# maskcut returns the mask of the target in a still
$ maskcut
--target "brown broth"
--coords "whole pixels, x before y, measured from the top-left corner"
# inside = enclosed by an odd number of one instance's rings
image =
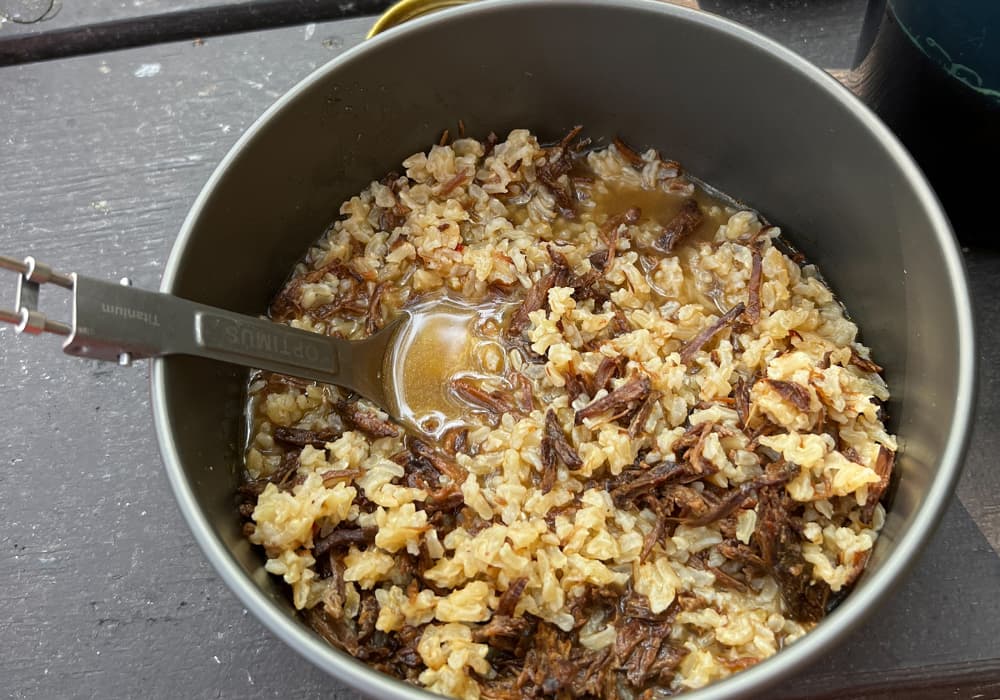
[[[507,326],[512,309],[523,300],[523,291],[502,300],[493,298],[475,305],[440,294],[425,298],[405,311],[410,317],[389,363],[399,419],[431,437],[439,437],[450,428],[469,424],[469,415],[480,411],[457,394],[452,387],[452,379],[469,378],[486,386],[494,385],[509,390],[509,384],[503,379],[507,368],[506,349],[500,340],[501,330]],[[612,215],[631,207],[638,207],[642,212],[638,225],[649,223],[662,227],[670,222],[688,198],[676,193],[625,186],[588,187],[586,193],[592,213]],[[694,232],[677,246],[676,252],[686,272],[691,268],[693,252],[698,244],[712,240],[717,231],[737,209],[733,202],[700,185],[695,185],[693,197],[701,205],[703,220]],[[648,245],[639,245],[647,276],[663,254]],[[720,306],[712,294],[699,292],[693,282],[688,282],[688,298],[676,300],[685,303],[695,300]]]
[[[458,396],[452,388],[452,380],[462,377],[498,382],[505,372],[507,360],[505,350],[499,340],[499,334],[513,305],[511,301],[491,299],[478,304],[464,303],[443,295],[434,295],[407,309],[408,320],[388,362],[397,404],[398,418],[431,436],[438,437],[450,428],[466,424],[466,418],[475,408]]]
[[[615,213],[629,207],[638,207],[642,213],[638,223],[651,222],[663,226],[676,216],[688,198],[656,189],[634,188],[606,184],[602,191],[593,191],[592,198],[595,210]],[[704,219],[690,237],[686,238],[682,247],[688,247],[692,244],[711,240],[720,226],[726,223],[730,215],[736,211],[731,202],[701,187],[695,186],[693,197],[700,205]]]
[[[687,175],[694,188],[692,197],[700,206],[703,219],[696,229],[680,242],[672,254],[678,257],[685,274],[685,295],[681,298],[669,298],[660,293],[652,279],[651,271],[665,254],[651,246],[652,241],[639,242],[640,258],[653,294],[662,302],[676,301],[682,304],[697,303],[715,307],[721,314],[727,310],[721,302],[721,291],[700,290],[695,282],[691,273],[697,266],[694,256],[699,245],[713,240],[718,229],[726,224],[731,216],[742,208],[733,200]],[[652,224],[654,229],[666,226],[680,211],[688,197],[675,193],[605,182],[602,187],[596,187],[589,193],[594,211],[612,214],[636,206],[642,211],[637,225]]]

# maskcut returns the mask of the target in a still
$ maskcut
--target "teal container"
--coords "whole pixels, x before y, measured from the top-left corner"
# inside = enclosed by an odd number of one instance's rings
[[[857,52],[853,87],[860,97],[895,131],[928,176],[963,242],[997,247],[999,238],[990,219],[996,179],[990,172],[1000,156],[1000,0],[870,0]]]

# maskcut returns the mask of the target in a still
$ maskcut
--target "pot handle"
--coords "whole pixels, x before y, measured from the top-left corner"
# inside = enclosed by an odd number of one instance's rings
[[[389,29],[397,26],[417,17],[425,15],[441,9],[466,4],[476,0],[401,0],[391,6],[379,17],[365,38],[369,39]],[[698,0],[663,0],[668,3],[699,10]]]
[[[466,4],[472,0],[400,0],[388,8],[376,21],[366,36],[369,39],[391,28],[417,17],[425,15],[440,9]]]

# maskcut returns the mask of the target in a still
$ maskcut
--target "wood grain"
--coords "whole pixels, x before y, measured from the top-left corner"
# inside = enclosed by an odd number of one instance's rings
[[[329,20],[379,12],[390,5],[392,0],[173,0],[102,0],[98,2],[65,2],[61,0],[0,0],[0,66],[186,39]],[[786,45],[825,68],[843,69],[850,66],[864,11],[865,0],[842,0],[813,4],[790,0],[765,4],[731,0],[661,0],[714,13],[746,25]],[[3,17],[18,20],[4,22]]]
[[[357,697],[295,655],[244,611],[207,563],[179,515],[161,466],[151,423],[146,364],[127,369],[64,357],[55,338],[17,337],[8,326],[0,329],[0,391],[6,411],[0,468],[0,609],[0,670],[5,698],[250,698],[286,694],[331,698]],[[371,22],[364,19],[326,25],[180,44],[1,69],[0,148],[0,250],[13,255],[33,254],[57,267],[111,279],[130,273],[138,286],[155,289],[178,228],[205,180],[243,130],[285,90],[338,52],[361,41]],[[12,304],[13,279],[0,276],[0,303]],[[59,290],[43,292],[46,308],[65,309]]]
[[[200,8],[210,4],[204,0],[107,0],[100,0],[96,2],[84,2],[77,0],[0,0],[0,38],[10,36],[27,34],[117,20],[138,19],[151,14]],[[246,0],[213,0],[212,5],[237,4]]]
[[[354,17],[382,12],[392,0],[249,0],[245,2],[227,2],[221,5],[208,3],[139,17],[130,16],[79,24],[85,18],[78,16],[71,20],[50,14],[41,16],[52,18],[35,24],[46,26],[32,32],[24,32],[11,36],[0,35],[0,66],[53,59],[188,39],[200,41],[207,37]],[[15,26],[23,28],[34,25],[22,23]]]
[[[221,8],[253,7],[261,3],[250,0],[102,0],[98,2],[86,2],[70,0],[0,0],[0,37],[37,33],[116,21],[137,20],[145,21],[150,16],[168,13],[180,13],[212,7]],[[697,9],[699,0],[662,0]],[[358,7],[356,3],[349,0],[334,0],[322,4]],[[309,7],[308,0],[292,1],[289,6]],[[392,0],[385,0],[385,6],[391,4]]]
[[[977,416],[963,475],[957,490],[958,495],[995,551],[1000,552],[1000,471],[997,467],[997,457],[1000,451],[1000,351],[1000,249],[979,249],[966,251],[965,259],[976,313],[975,319],[979,343],[979,374]]]
[[[6,408],[0,468],[0,607],[0,675],[11,698],[244,698],[287,697],[353,699],[359,697],[300,658],[244,611],[210,568],[179,515],[163,473],[152,430],[145,365],[129,369],[66,358],[52,338],[18,338],[0,328],[0,392]],[[205,180],[242,131],[283,92],[317,66],[361,40],[371,21],[364,19],[205,40],[200,46],[185,42],[1,69],[0,134],[0,253],[33,254],[57,267],[112,279],[128,274],[142,287],[156,287],[175,234]],[[892,599],[844,645],[805,674],[782,685],[781,698],[914,698],[996,696],[1000,645],[994,630],[1000,623],[1000,562],[963,505],[955,500],[926,553]],[[999,422],[1000,253],[978,250],[966,253],[983,341],[979,421],[959,492],[978,523],[997,523],[1000,484],[994,458],[1000,451],[994,428]],[[66,309],[56,291],[44,297],[47,308]],[[0,279],[0,304],[13,287]],[[785,2],[775,12],[793,12]]]
[[[338,8],[360,14],[365,4],[353,0],[97,0],[0,0],[0,38],[84,27],[109,22],[146,22],[152,17],[168,14],[178,14],[209,10],[208,14],[236,14],[248,9],[267,15],[277,7],[287,13],[320,12]],[[387,6],[393,0],[385,0],[380,5]]]

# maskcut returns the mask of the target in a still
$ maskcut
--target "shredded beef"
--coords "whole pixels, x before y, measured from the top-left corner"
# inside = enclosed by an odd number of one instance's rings
[[[373,335],[382,325],[382,318],[381,303],[382,297],[389,283],[384,282],[376,285],[370,297],[368,305],[368,313],[366,321],[366,331],[367,335]]]
[[[645,162],[637,151],[630,146],[618,137],[615,137],[612,142],[620,154],[636,169],[641,169],[645,166]]]
[[[547,274],[543,275],[527,293],[523,301],[513,315],[506,332],[507,337],[512,338],[520,336],[530,321],[529,315],[534,311],[541,309],[547,304],[549,290],[554,286],[562,286],[569,274],[568,269],[561,265],[554,263],[553,267]]]
[[[682,363],[689,364],[694,355],[717,333],[724,328],[732,324],[745,311],[745,306],[741,301],[713,323],[701,331],[693,338],[681,348],[680,353]]]
[[[392,423],[361,407],[356,400],[343,400],[336,403],[335,408],[344,420],[350,425],[373,438],[394,437],[399,436],[399,429]]]
[[[312,552],[313,556],[317,558],[329,553],[333,549],[345,547],[352,544],[357,545],[366,545],[374,542],[376,528],[344,527],[338,527],[327,535],[315,541]]]
[[[651,391],[636,411],[630,421],[628,428],[629,437],[635,438],[645,432],[645,426],[652,412],[660,398],[660,393],[656,391]]]
[[[514,396],[508,392],[497,390],[487,391],[480,386],[472,379],[465,377],[459,377],[451,380],[450,384],[453,392],[466,402],[484,410],[494,424],[499,418],[508,413],[513,413],[517,411],[517,407]]]
[[[746,380],[742,377],[739,377],[734,386],[734,394],[735,406],[740,424],[745,429],[749,421],[751,404],[750,393],[755,380]]]
[[[859,355],[856,349],[851,348],[850,364],[854,365],[865,372],[876,374],[883,372],[883,368],[869,359]]]
[[[452,460],[441,453],[435,450],[422,440],[412,436],[407,436],[408,449],[417,457],[424,460],[443,476],[449,478],[454,484],[460,484],[464,482],[466,474],[465,470]]]
[[[656,248],[667,254],[672,253],[678,244],[697,229],[703,219],[703,214],[699,205],[694,199],[687,199],[679,211],[664,228],[664,232],[656,242]]]
[[[575,422],[578,426],[586,419],[608,413],[614,416],[619,417],[624,414],[631,405],[640,403],[647,398],[651,390],[651,381],[647,375],[642,374],[618,387],[605,396],[592,402],[585,407],[576,412]]]
[[[627,363],[627,358],[623,356],[619,355],[614,357],[604,357],[599,364],[588,387],[588,392],[592,397],[599,391],[603,389],[608,389],[609,384],[612,379],[620,377],[624,371]]]
[[[274,428],[273,436],[276,441],[301,448],[310,445],[318,449],[323,449],[326,443],[334,441],[339,438],[341,434],[332,430],[318,431],[306,430],[279,426]]]
[[[803,412],[808,411],[810,406],[810,397],[808,391],[800,384],[793,382],[769,379],[765,379],[764,381],[774,389],[781,396],[783,400],[787,401]]]
[[[583,126],[576,126],[556,145],[546,150],[546,162],[536,167],[536,176],[549,190],[553,196],[560,213],[567,219],[575,218],[574,206],[576,197],[575,190],[571,179],[566,178],[566,184],[560,180],[571,171],[574,163],[574,153],[571,146],[582,131]]]
[[[685,472],[684,467],[673,462],[664,462],[647,469],[631,469],[623,472],[618,478],[616,483],[610,484],[610,493],[613,499],[620,507],[642,494],[649,492],[658,487],[680,478]]]
[[[599,251],[589,256],[592,265],[598,270],[602,271],[610,267],[617,253],[618,243],[621,237],[623,228],[637,223],[641,217],[641,209],[637,207],[632,207],[619,214],[611,216],[601,228],[601,235],[607,246],[604,251]]]
[[[881,499],[889,484],[896,454],[883,446],[880,446],[874,469],[879,478],[877,483],[869,485],[867,500],[862,509],[862,518],[864,522],[870,523],[876,506]]]
[[[563,462],[569,469],[579,469],[583,464],[582,460],[567,439],[553,410],[549,409],[546,414],[544,432],[540,448],[542,467],[541,489],[547,494],[555,484],[557,476],[557,460]]]
[[[755,244],[752,248],[752,257],[751,272],[748,284],[748,298],[743,316],[743,320],[746,324],[751,325],[756,324],[760,317],[761,306],[760,295],[762,280],[762,247]]]

